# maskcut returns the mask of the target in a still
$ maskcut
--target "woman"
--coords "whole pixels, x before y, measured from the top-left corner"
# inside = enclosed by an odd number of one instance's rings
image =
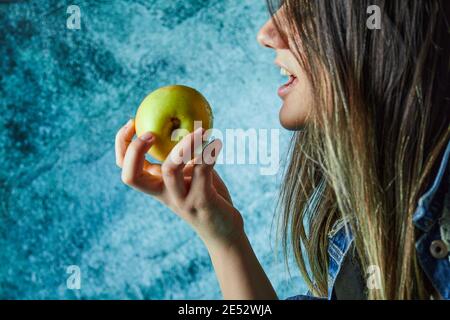
[[[281,231],[285,250],[293,250],[299,267],[310,289],[308,296],[298,296],[294,299],[320,298],[339,299],[429,299],[450,298],[449,225],[450,89],[450,6],[448,1],[434,0],[367,1],[287,0],[280,5],[270,3],[272,17],[258,33],[258,42],[276,52],[276,63],[289,78],[289,82],[278,90],[283,103],[280,113],[280,123],[287,129],[294,131],[290,152],[290,159],[280,197],[281,216]],[[203,164],[178,164],[170,157],[160,166],[146,162],[144,156],[156,138],[149,132],[133,141],[134,126],[132,120],[117,133],[116,144],[117,163],[122,169],[122,179],[129,186],[156,197],[189,223],[204,242],[210,254],[224,297],[228,299],[276,299],[276,294],[254,253],[245,234],[241,215],[234,206],[227,189],[212,167],[222,145],[217,139],[211,143],[210,154],[203,152]],[[170,154],[178,155],[188,151],[194,140],[202,137],[203,129],[185,137]],[[367,21],[379,12],[379,28],[369,28]]]

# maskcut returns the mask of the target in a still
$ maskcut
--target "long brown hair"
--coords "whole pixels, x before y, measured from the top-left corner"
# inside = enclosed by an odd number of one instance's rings
[[[316,101],[312,109],[312,117],[302,130],[293,134],[279,202],[281,214],[280,227],[285,253],[292,249],[301,272],[313,294],[327,296],[328,235],[333,225],[342,218],[347,222],[353,235],[356,252],[363,272],[370,266],[377,266],[381,272],[381,289],[366,291],[370,299],[427,299],[434,293],[419,264],[415,249],[416,233],[412,219],[419,197],[430,184],[450,136],[450,1],[434,0],[302,0],[269,1],[269,7],[280,32],[295,45],[293,50],[312,83]],[[374,31],[366,27],[368,16],[367,7],[377,5],[381,10],[382,28]],[[280,7],[282,14],[275,14]]]

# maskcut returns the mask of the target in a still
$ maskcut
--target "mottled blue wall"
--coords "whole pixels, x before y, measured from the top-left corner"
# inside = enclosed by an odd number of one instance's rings
[[[277,69],[272,65],[273,53],[259,48],[255,40],[256,33],[267,17],[264,0],[193,0],[81,1],[19,1],[15,4],[0,4],[0,298],[38,298],[138,299],[221,298],[220,292],[206,250],[187,225],[152,199],[122,185],[114,157],[114,137],[118,128],[131,117],[146,94],[160,86],[178,82],[197,88],[207,97],[213,107],[216,128],[279,128],[276,89],[281,82]],[[281,297],[304,292],[304,285],[294,267],[290,279],[281,254],[275,255],[275,229],[271,225],[280,176],[260,176],[257,166],[233,166],[219,165],[217,169],[228,185],[235,203],[245,218],[246,230],[258,256]],[[82,273],[81,291],[66,288],[66,267],[78,264]],[[70,3],[81,7],[81,30],[66,29],[66,9]],[[284,149],[290,134],[283,132],[281,137]]]

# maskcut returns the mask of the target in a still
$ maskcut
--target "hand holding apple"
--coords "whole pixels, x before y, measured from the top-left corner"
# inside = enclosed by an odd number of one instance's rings
[[[136,121],[131,120],[117,132],[115,145],[117,165],[122,169],[122,181],[129,186],[154,197],[190,224],[210,250],[227,247],[236,239],[240,239],[244,233],[242,218],[238,210],[234,207],[229,193],[224,183],[215,170],[214,166],[222,146],[221,140],[215,140],[206,146],[198,156],[189,163],[175,160],[191,152],[195,141],[204,141],[205,129],[200,128],[184,136],[179,143],[171,141],[170,135],[173,128],[179,126],[191,130],[194,120],[202,120],[206,126],[212,125],[212,117],[207,102],[197,92],[185,87],[179,88],[174,92],[166,89],[152,94],[141,105]],[[151,163],[144,158],[147,152],[162,160],[162,164]],[[139,121],[140,133],[138,138],[133,140]],[[160,105],[156,105],[156,101],[161,101]],[[178,118],[179,122],[173,120]]]
[[[200,122],[202,127],[206,130],[210,129],[213,124],[213,117],[210,105],[206,99],[196,90],[187,86],[173,85],[158,89],[146,97],[141,104],[137,112],[135,120],[136,133],[138,137],[147,132],[152,132],[155,136],[155,141],[149,153],[152,157],[159,161],[164,161],[177,142],[188,133],[194,131],[194,122]]]
[[[189,162],[173,160],[192,156],[192,147],[197,141],[204,141],[205,129],[212,126],[212,116],[209,105],[203,97],[193,89],[178,86],[164,88],[156,91],[146,98],[139,109],[135,122],[131,120],[117,132],[115,145],[116,153],[116,163],[122,170],[122,181],[129,186],[154,197],[190,224],[205,244],[208,250],[222,290],[224,298],[245,299],[278,298],[258,260],[244,231],[242,216],[234,206],[227,188],[213,168],[222,147],[221,141],[216,139],[206,146],[199,155],[194,154],[194,161]],[[191,133],[184,136],[178,144],[170,138],[175,129],[183,127]],[[156,164],[147,161],[145,157],[147,152],[164,163]],[[202,127],[191,132],[195,119],[203,121]],[[138,129],[138,139],[132,139]]]

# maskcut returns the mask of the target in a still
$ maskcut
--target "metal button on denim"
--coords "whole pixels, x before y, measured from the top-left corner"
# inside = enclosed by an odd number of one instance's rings
[[[436,240],[431,243],[430,250],[432,256],[437,259],[442,259],[447,257],[448,253],[448,248],[446,244],[442,241],[440,240]]]

